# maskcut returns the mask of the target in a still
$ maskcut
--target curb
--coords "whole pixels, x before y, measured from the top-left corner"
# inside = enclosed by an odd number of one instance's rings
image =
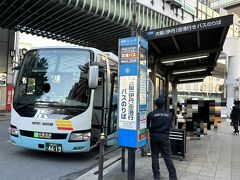
[[[96,167],[85,173],[76,179],[74,180],[97,180],[98,178],[98,174],[95,175],[94,172],[98,171],[98,166],[96,166]],[[110,172],[117,167],[120,166],[121,162],[122,161],[119,161],[110,166],[105,169],[104,168],[103,174],[103,178],[104,180],[104,176]],[[112,158],[108,160],[105,163],[104,161],[104,166],[106,166],[113,162],[114,161],[120,157],[115,157],[113,158]]]

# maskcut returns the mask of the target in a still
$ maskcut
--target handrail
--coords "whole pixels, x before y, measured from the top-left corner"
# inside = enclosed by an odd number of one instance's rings
[[[107,168],[117,162],[123,158],[120,157],[118,158],[117,159],[106,166],[103,167],[103,170]],[[99,173],[99,170],[98,170],[94,172],[94,176],[95,175]]]
[[[119,146],[115,148],[106,152],[103,154],[104,156],[113,152],[119,149],[120,148],[122,147]],[[98,155],[95,159],[95,160],[99,159],[99,157]]]
[[[106,139],[105,140],[106,136],[104,133],[101,133],[100,140],[92,147],[96,147],[100,144],[99,156],[96,158],[94,159],[99,159],[99,169],[93,174],[98,174],[98,180],[102,180],[103,178],[103,170],[120,160],[122,160],[121,167],[123,173],[125,170],[125,149],[123,146],[122,149],[121,157],[117,158],[117,159],[106,166],[104,166],[104,156],[117,150],[122,147],[119,147],[121,146],[112,149],[109,151],[104,153],[104,149],[105,145],[106,142],[111,140],[113,139],[117,139],[117,136]]]

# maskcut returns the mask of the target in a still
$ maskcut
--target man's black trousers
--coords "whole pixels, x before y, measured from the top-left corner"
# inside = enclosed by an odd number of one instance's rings
[[[173,163],[171,155],[172,155],[171,150],[170,142],[169,139],[169,135],[165,134],[155,133],[151,133],[150,136],[151,149],[152,157],[152,168],[154,177],[160,177],[159,158],[159,153],[161,153],[162,157],[163,157],[167,168],[169,172],[169,176],[170,180],[175,180],[177,179],[176,170]]]
[[[235,121],[231,121],[233,122],[234,130],[235,133],[239,132],[238,128],[239,124],[239,121],[237,120],[233,120]]]

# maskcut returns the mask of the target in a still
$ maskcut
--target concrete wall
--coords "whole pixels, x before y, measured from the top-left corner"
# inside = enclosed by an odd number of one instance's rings
[[[169,4],[167,3],[165,3],[165,8],[163,11],[163,1],[161,0],[154,0],[154,4],[152,6],[151,0],[137,0],[137,2],[142,4],[150,8],[167,16],[172,18],[173,19],[178,21],[179,22],[184,23],[191,22],[193,21],[193,17],[190,13],[186,12],[184,14],[184,19],[182,19],[182,12],[180,8],[178,11],[178,16],[176,16],[176,9],[173,10],[171,9]]]
[[[8,36],[9,36],[8,32],[9,32],[8,30],[4,30],[0,28],[0,73],[6,73],[7,69],[7,60],[8,52],[7,54],[8,46]]]
[[[14,50],[15,32],[16,31],[10,31],[6,29],[1,29],[0,27],[0,80],[1,82],[5,81],[7,83],[3,84],[0,84],[0,109],[5,109],[6,99],[6,85],[11,84],[12,82],[12,59],[10,56],[10,50]]]
[[[240,98],[239,95],[239,90],[233,90],[238,86],[239,86],[237,80],[240,76],[240,39],[238,38],[228,38],[225,42],[223,51],[227,56],[228,61],[227,62],[227,78],[226,82],[227,88],[227,113],[229,117],[230,115],[230,110],[235,98]]]

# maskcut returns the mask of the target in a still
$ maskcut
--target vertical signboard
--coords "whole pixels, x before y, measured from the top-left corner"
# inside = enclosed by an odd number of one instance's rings
[[[11,85],[7,85],[6,101],[6,110],[10,111],[11,110],[12,96],[13,89]]]
[[[146,40],[141,37],[131,37],[127,38],[123,38],[119,40],[119,83],[118,120],[118,145],[120,146],[131,147],[135,148],[140,147],[146,144],[147,140],[146,121],[147,93],[147,56],[148,44]]]
[[[147,68],[148,57],[147,59],[148,53],[148,43],[144,38],[140,38],[139,57],[139,80],[140,78],[139,87],[139,111],[139,120],[140,118],[138,129],[138,146],[140,147],[146,144],[147,142],[147,127],[146,129],[147,124],[146,120],[147,114],[147,70],[148,66]]]

